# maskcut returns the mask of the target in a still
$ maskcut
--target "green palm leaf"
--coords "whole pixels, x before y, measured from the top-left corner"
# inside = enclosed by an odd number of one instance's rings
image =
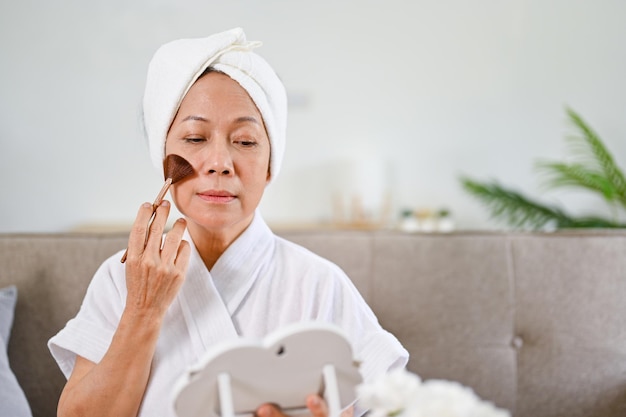
[[[579,115],[571,109],[567,109],[567,114],[580,133],[578,136],[569,138],[570,146],[575,157],[575,161],[567,162],[537,161],[534,166],[543,176],[544,184],[551,188],[564,187],[574,187],[581,188],[600,194],[609,205],[613,212],[613,220],[595,216],[581,217],[571,217],[558,207],[547,205],[528,198],[518,192],[504,187],[496,183],[481,183],[465,177],[460,178],[462,186],[467,192],[481,201],[490,212],[492,218],[502,220],[513,227],[539,229],[549,225],[558,228],[626,228],[626,224],[617,223],[619,207],[626,208],[626,179],[623,172],[616,164],[611,154],[597,135]]]
[[[580,218],[576,218],[572,219],[572,223],[567,226],[569,228],[626,228],[626,224],[621,224],[617,222],[603,218],[597,217],[584,217]]]
[[[568,227],[575,222],[561,210],[558,208],[545,205],[527,198],[518,192],[504,187],[495,182],[489,183],[484,183],[478,182],[463,176],[460,180],[463,188],[469,193],[481,201],[491,213],[492,218],[499,219],[516,228],[522,228],[539,229],[545,226],[552,224],[559,228],[564,227]]]
[[[603,174],[606,179],[612,186],[615,191],[614,199],[618,200],[626,208],[626,178],[621,170],[616,164],[611,154],[591,127],[575,112],[568,108],[567,112],[570,119],[581,132],[582,137],[573,137],[569,140],[573,141],[574,145],[582,143],[586,145],[587,151],[583,156],[591,170],[597,170]],[[579,152],[584,151],[584,147],[579,147]]]
[[[544,183],[552,188],[567,187],[581,187],[601,194],[603,198],[610,202],[612,202],[619,198],[619,194],[613,183],[606,178],[603,173],[591,170],[584,165],[579,163],[571,164],[552,162],[544,162],[540,161],[535,164],[536,169],[544,176]]]

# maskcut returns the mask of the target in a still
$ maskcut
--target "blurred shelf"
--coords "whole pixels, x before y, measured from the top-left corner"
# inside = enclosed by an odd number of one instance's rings
[[[83,223],[85,224],[80,224],[69,229],[70,232],[81,233],[113,233],[117,234],[122,233],[130,233],[131,227],[132,229],[132,224],[126,223]]]

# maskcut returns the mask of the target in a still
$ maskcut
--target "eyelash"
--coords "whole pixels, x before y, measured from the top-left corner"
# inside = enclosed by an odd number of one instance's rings
[[[240,144],[245,147],[252,147],[257,145],[257,142],[253,140],[249,140],[245,139],[247,140],[235,140],[234,143]]]
[[[206,139],[202,137],[188,137],[184,138],[184,141],[188,143],[200,143],[205,141]]]
[[[244,139],[237,139],[233,141],[233,143],[243,145],[245,147],[253,147],[257,145],[257,141],[250,139],[252,140]],[[205,142],[207,138],[201,137],[185,137],[184,140],[185,142],[194,144],[199,143]]]

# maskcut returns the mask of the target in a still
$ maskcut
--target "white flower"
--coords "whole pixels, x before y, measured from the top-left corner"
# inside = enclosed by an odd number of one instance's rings
[[[371,383],[366,383],[362,384],[357,387],[357,394],[360,404],[363,408],[371,410],[371,417],[394,416],[399,415],[416,397],[421,384],[421,379],[416,375],[408,372],[403,369],[397,369],[383,375]]]
[[[500,409],[478,397],[473,390],[454,381],[440,380],[430,380],[423,382],[418,376],[402,369],[389,372],[371,383],[360,385],[357,390],[361,408],[369,409],[371,417],[510,417],[510,412]]]
[[[410,414],[415,417],[426,417],[430,416],[445,417],[470,417],[470,411],[479,403],[480,399],[476,396],[472,390],[455,382],[440,380],[429,380],[424,383],[418,393],[417,399],[411,405],[412,411]]]

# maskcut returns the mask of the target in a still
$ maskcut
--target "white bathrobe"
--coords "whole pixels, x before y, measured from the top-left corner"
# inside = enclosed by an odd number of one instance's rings
[[[351,340],[356,359],[362,361],[361,372],[365,380],[370,380],[391,368],[406,366],[408,354],[395,337],[383,329],[350,280],[338,266],[293,243],[274,235],[257,212],[251,226],[226,250],[209,273],[193,246],[186,280],[165,318],[157,344],[150,378],[139,415],[145,417],[174,417],[172,390],[177,380],[185,370],[199,359],[207,349],[217,342],[237,337],[260,338],[285,325],[299,321],[317,320],[337,324]],[[79,312],[49,343],[49,349],[67,378],[71,374],[77,354],[97,364],[106,352],[123,311],[126,297],[125,268],[120,262],[121,251],[105,261],[94,276]],[[188,233],[184,239],[192,242]]]

